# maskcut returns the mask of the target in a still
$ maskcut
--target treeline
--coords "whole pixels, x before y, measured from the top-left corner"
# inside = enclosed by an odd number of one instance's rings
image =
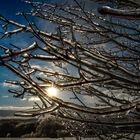
[[[0,137],[50,137],[54,138],[53,137],[68,136],[69,134],[65,131],[65,127],[58,121],[55,120],[50,118],[49,118],[38,121],[24,121],[24,119],[18,120],[20,119],[14,120],[10,119],[4,120],[5,121],[0,120]]]

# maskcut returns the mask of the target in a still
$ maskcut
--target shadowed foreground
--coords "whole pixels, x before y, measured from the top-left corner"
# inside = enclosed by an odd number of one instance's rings
[[[6,118],[0,119],[0,137],[3,138],[9,137],[12,138],[16,138],[14,137],[20,138],[18,137],[27,138],[47,137],[50,138],[60,138],[64,137],[70,139],[74,139],[76,136],[79,140],[79,135],[80,137],[89,138],[94,138],[97,140],[97,134],[104,137],[109,136],[109,137],[113,135],[111,134],[123,136],[124,135],[129,135],[130,131],[132,136],[132,134],[135,134],[135,140],[136,138],[140,132],[140,126],[139,119],[135,120],[123,119],[119,119],[120,126],[118,123],[117,125],[117,120],[115,121],[116,123],[108,125],[91,123],[87,124],[84,131],[82,128],[83,123],[78,122],[74,121],[71,122],[72,127],[67,128],[68,123],[67,120],[63,121],[63,122],[60,120],[52,117],[50,118],[40,119],[40,120],[36,118],[26,118],[8,117],[10,118]],[[78,125],[81,125],[81,131],[79,128],[78,130],[76,129]],[[127,125],[124,125],[124,124],[129,121],[131,122]],[[103,123],[106,118],[105,117],[102,121]]]
[[[61,130],[65,127],[55,121],[50,119],[47,119],[42,121],[35,118],[25,118],[27,119],[19,118],[7,118],[5,119],[1,119],[0,122],[0,137],[58,137],[57,134],[57,130]]]

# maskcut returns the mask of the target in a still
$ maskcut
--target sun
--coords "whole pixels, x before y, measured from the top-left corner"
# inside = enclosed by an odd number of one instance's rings
[[[57,96],[58,92],[58,89],[57,88],[52,86],[52,87],[47,88],[47,92],[50,97],[52,97]]]

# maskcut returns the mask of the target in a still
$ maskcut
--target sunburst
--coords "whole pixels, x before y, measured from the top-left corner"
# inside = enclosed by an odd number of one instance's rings
[[[58,89],[56,87],[52,86],[48,88],[47,89],[48,96],[52,97],[57,96],[58,92]]]

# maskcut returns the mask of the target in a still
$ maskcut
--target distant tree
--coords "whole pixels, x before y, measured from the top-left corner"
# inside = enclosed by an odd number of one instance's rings
[[[117,128],[124,127],[123,132],[126,133],[125,137],[127,137],[129,132],[132,137],[131,131],[135,133],[136,129],[134,131],[125,129],[128,127],[137,124],[137,126],[140,122],[134,118],[129,119],[130,113],[134,116],[138,118],[139,116],[138,112],[140,99],[140,38],[140,28],[139,24],[140,12],[139,8],[140,4],[138,1],[126,0],[93,0],[83,1],[79,0],[67,1],[63,3],[57,3],[35,2],[28,0],[30,1],[24,1],[31,6],[32,10],[26,13],[18,13],[19,16],[23,16],[26,22],[23,24],[8,19],[0,14],[0,18],[3,31],[1,35],[1,39],[13,37],[15,40],[17,37],[17,43],[20,35],[28,37],[29,41],[33,43],[26,47],[22,45],[11,44],[10,48],[6,46],[0,46],[3,53],[0,57],[0,62],[1,66],[4,66],[20,77],[20,80],[7,81],[8,83],[16,85],[23,90],[13,89],[9,89],[9,92],[13,93],[15,97],[23,97],[26,95],[30,95],[39,97],[40,103],[35,103],[35,109],[29,112],[19,112],[15,115],[28,116],[34,116],[47,113],[70,120],[67,126],[69,131],[70,129],[73,134],[75,128],[84,130],[90,128],[92,124],[101,125],[100,130],[92,127],[91,130],[101,139],[105,139],[100,135],[106,132],[104,130],[108,128],[108,132],[112,132],[113,128],[119,131]],[[49,96],[47,88],[54,87],[58,89],[59,95],[57,96]],[[69,130],[72,120],[77,127],[72,126]],[[118,138],[122,137],[118,134]],[[113,139],[114,136],[109,137]]]

